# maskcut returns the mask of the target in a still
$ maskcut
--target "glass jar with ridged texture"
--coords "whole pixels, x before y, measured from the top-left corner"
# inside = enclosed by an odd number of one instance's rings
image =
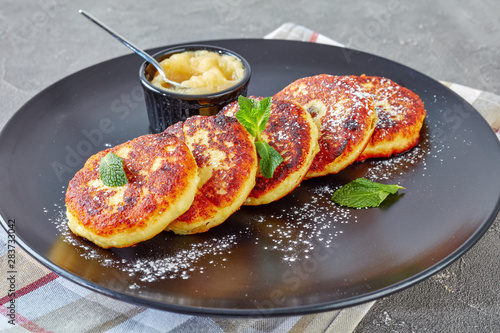
[[[241,61],[244,71],[242,78],[233,85],[226,89],[220,91],[202,94],[191,94],[173,89],[164,89],[153,84],[152,81],[157,71],[149,62],[144,62],[140,68],[139,77],[143,88],[150,129],[151,133],[159,133],[163,131],[171,125],[184,120],[193,115],[212,115],[216,114],[226,105],[237,100],[240,95],[246,96],[251,74],[251,69],[249,63],[240,55],[230,50],[220,47],[205,45],[186,45],[166,49],[155,54],[153,56],[159,63],[175,54],[203,50],[217,53],[221,55],[229,55]]]

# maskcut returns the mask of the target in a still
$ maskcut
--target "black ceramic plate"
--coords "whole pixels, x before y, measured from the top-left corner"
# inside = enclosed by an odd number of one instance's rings
[[[261,207],[244,207],[223,224],[201,235],[177,236],[165,233],[129,249],[103,250],[72,235],[66,230],[64,216],[64,193],[68,182],[89,156],[100,150],[146,133],[148,126],[138,75],[140,60],[135,55],[125,56],[85,69],[54,84],[35,97],[19,110],[5,127],[0,137],[0,211],[4,228],[8,219],[16,220],[17,238],[21,246],[37,259],[60,275],[99,292],[130,302],[163,309],[188,313],[230,315],[291,315],[341,308],[385,296],[423,280],[449,264],[471,247],[487,230],[499,210],[500,182],[498,175],[500,149],[498,140],[482,117],[464,100],[436,81],[409,68],[373,55],[334,47],[300,42],[260,40],[224,40],[207,43],[231,49],[244,56],[251,63],[253,74],[249,88],[249,94],[270,96],[297,78],[323,73],[338,74],[362,74],[386,76],[419,94],[424,102],[428,113],[419,146],[409,153],[394,158],[355,164],[339,174],[306,181],[290,195],[275,203]],[[335,188],[361,176],[385,183],[397,183],[407,188],[377,209],[354,210],[337,207],[329,199]]]

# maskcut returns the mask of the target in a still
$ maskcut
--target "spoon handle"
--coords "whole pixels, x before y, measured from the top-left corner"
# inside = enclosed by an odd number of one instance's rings
[[[179,85],[178,83],[168,80],[165,76],[163,69],[159,63],[151,56],[142,50],[138,48],[129,41],[110,28],[106,25],[90,14],[83,10],[79,10],[80,15],[81,14],[94,23],[106,31],[133,51],[149,62],[157,69],[159,73],[165,81],[171,83],[175,85]]]

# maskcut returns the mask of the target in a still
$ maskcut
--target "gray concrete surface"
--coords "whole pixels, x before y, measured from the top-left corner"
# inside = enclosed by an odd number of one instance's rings
[[[298,1],[252,0],[178,1],[28,0],[0,0],[0,128],[30,98],[52,83],[85,67],[128,53],[128,49],[111,40],[109,36],[99,31],[77,13],[78,8],[86,9],[145,49],[180,42],[214,39],[261,37],[286,22],[292,22],[306,26],[351,47],[389,58],[414,68],[436,79],[445,80],[500,94],[500,2],[492,0],[470,1],[402,1],[396,0],[367,2],[359,1]],[[498,218],[494,225],[473,249],[443,272],[409,289],[378,301],[358,327],[356,333],[375,332],[500,332],[500,278],[498,272],[500,245],[500,222]]]

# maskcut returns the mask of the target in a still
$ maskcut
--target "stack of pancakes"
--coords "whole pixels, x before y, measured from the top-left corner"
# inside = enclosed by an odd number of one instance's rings
[[[304,179],[337,173],[354,162],[372,158],[389,157],[406,151],[416,146],[426,112],[423,103],[416,94],[386,78],[363,76],[336,76],[324,74],[296,80],[273,96],[270,116],[262,136],[285,160],[276,168],[273,178],[264,178],[258,169],[258,161],[253,138],[234,116],[238,110],[237,102],[228,105],[216,116],[194,116],[171,126],[163,133],[143,136],[92,156],[70,182],[66,195],[68,225],[72,231],[102,247],[126,247],[148,239],[166,229],[179,234],[192,234],[206,231],[220,224],[243,205],[262,205],[280,199],[296,188]],[[99,162],[110,151],[122,158],[129,183],[119,187],[106,187],[99,178]]]

